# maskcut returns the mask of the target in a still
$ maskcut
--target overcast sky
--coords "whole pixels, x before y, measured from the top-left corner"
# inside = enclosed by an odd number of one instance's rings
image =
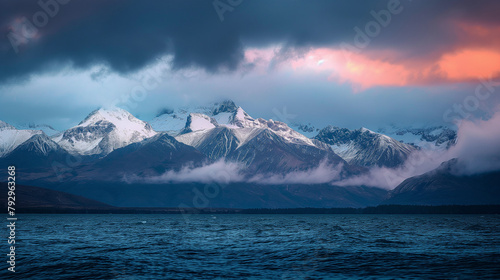
[[[252,116],[291,122],[310,122],[320,127],[329,124],[351,128],[367,127],[373,129],[386,124],[451,124],[450,120],[466,116],[486,119],[499,109],[500,53],[500,1],[394,1],[288,1],[282,0],[152,1],[42,0],[43,6],[34,1],[19,0],[14,1],[0,0],[0,119],[12,123],[33,122],[50,124],[61,130],[75,125],[96,107],[117,105],[148,121],[162,108],[201,104],[227,98],[232,99]]]

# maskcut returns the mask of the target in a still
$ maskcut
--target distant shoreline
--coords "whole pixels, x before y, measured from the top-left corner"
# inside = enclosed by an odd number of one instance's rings
[[[380,206],[361,208],[283,208],[271,209],[267,208],[251,209],[204,208],[206,209],[185,208],[183,209],[175,208],[152,208],[130,207],[82,208],[37,207],[21,208],[17,210],[17,214],[182,214],[186,215],[201,214],[500,214],[500,205],[454,205],[432,206],[408,205],[378,205]]]

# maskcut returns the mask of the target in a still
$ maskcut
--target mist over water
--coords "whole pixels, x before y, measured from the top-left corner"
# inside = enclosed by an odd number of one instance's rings
[[[498,266],[500,259],[500,215],[477,216],[473,215],[190,215],[132,215],[19,215],[17,227],[19,240],[16,245],[16,274],[3,270],[0,274],[0,279],[360,279],[498,279],[500,275]]]

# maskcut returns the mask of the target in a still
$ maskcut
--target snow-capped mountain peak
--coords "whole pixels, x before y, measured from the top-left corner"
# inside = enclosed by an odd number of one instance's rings
[[[113,124],[119,129],[125,130],[128,129],[136,130],[147,129],[151,129],[149,125],[143,121],[136,118],[131,114],[125,110],[120,108],[105,109],[101,108],[94,111],[87,116],[78,126],[83,127],[95,124],[102,121],[106,121]]]
[[[65,131],[62,135],[54,139],[63,148],[70,152],[85,155],[106,155],[115,149],[123,147],[132,143],[138,142],[157,134],[148,123],[138,119],[125,110],[119,108],[107,109],[99,109],[94,111],[90,114],[78,125]]]
[[[42,130],[18,130],[13,126],[5,122],[0,121],[0,157],[3,157],[7,155],[20,145],[25,142],[33,136],[37,134],[43,134]]]
[[[371,133],[376,134],[375,132],[371,130],[364,127],[363,127],[359,129],[361,130],[360,131],[363,133]]]
[[[255,120],[240,107],[237,108],[237,109],[232,115],[229,120],[228,124],[236,126],[236,127],[245,128],[260,126],[259,123],[255,123]]]

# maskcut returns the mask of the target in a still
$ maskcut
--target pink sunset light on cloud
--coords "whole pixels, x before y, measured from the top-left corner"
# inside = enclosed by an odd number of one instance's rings
[[[496,78],[500,76],[500,40],[493,35],[498,34],[499,28],[462,23],[455,26],[458,39],[454,47],[421,57],[407,58],[398,51],[392,49],[362,50],[356,51],[344,49],[337,46],[316,48],[310,48],[304,51],[286,50],[277,46],[266,48],[250,48],[245,51],[245,61],[255,64],[256,68],[267,71],[271,65],[278,70],[289,70],[302,73],[306,72],[327,73],[328,80],[341,84],[350,83],[355,93],[374,87],[381,86],[399,87],[408,86],[421,86],[451,83],[473,82],[487,78]],[[490,44],[477,44],[490,39]]]
[[[468,82],[488,77],[497,77],[500,73],[500,51],[476,49],[462,49],[458,51],[444,54],[436,61],[427,62],[405,61],[396,61],[390,57],[396,57],[397,53],[386,51],[381,54],[375,52],[357,53],[331,48],[320,48],[310,50],[298,57],[293,57],[279,63],[278,69],[291,69],[297,72],[307,71],[329,73],[328,80],[339,83],[350,83],[355,93],[377,86],[404,86],[425,85],[443,83]],[[258,69],[265,69],[276,57],[277,53],[275,49],[266,49],[262,50],[250,49],[245,54],[246,60],[255,64]]]

